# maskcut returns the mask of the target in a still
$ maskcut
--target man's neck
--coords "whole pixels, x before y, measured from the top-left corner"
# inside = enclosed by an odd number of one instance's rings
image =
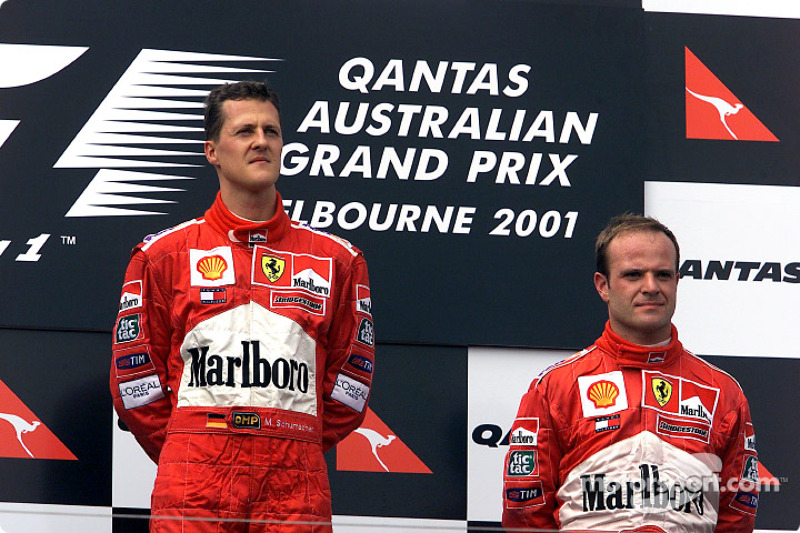
[[[273,187],[271,187],[259,194],[245,193],[237,193],[229,190],[221,189],[221,198],[223,203],[229,211],[240,218],[250,221],[257,222],[266,221],[270,219],[275,215],[277,208],[277,190]]]

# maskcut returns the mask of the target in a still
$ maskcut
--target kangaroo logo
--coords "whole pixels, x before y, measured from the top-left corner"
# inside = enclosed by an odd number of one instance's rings
[[[722,124],[725,128],[735,140],[739,140],[737,136],[727,124],[727,117],[733,115],[737,114],[740,110],[744,108],[743,104],[738,102],[732,105],[721,98],[699,94],[694,92],[687,87],[686,90],[693,96],[714,106],[719,114],[719,118]]]
[[[36,428],[40,426],[41,422],[37,420],[35,420],[29,423],[21,417],[12,414],[0,413],[0,420],[4,420],[10,423],[14,428],[16,432],[16,437],[22,447],[31,458],[35,457],[26,446],[21,436],[26,433],[33,432]]]
[[[376,431],[366,428],[359,428],[354,431],[364,436],[369,441],[373,455],[385,471],[389,472],[389,468],[384,464],[378,454],[378,448],[388,446],[397,436],[389,434],[386,438]]]
[[[692,139],[707,139],[732,141],[759,141],[780,142],[773,134],[723,82],[687,48],[685,48],[685,93],[686,119],[686,137]]]

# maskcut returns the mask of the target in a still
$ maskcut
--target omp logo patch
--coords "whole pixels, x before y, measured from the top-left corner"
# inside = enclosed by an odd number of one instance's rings
[[[65,217],[99,217],[167,214],[165,207],[175,202],[165,196],[185,189],[172,187],[175,182],[195,179],[185,171],[206,165],[203,150],[203,99],[214,86],[262,73],[275,72],[268,68],[280,59],[174,51],[142,49],[56,162],[53,168],[96,169],[95,175],[68,211]]]
[[[392,473],[408,473],[431,474],[431,470],[376,414],[373,410],[368,407],[363,424],[337,445],[336,460],[336,468],[340,471],[381,472]]]
[[[78,460],[74,455],[30,410],[4,383],[0,380],[0,457],[28,459]]]
[[[686,97],[686,137],[693,139],[706,139],[750,141],[767,141],[778,142],[778,140],[743,104],[687,47],[685,51]]]
[[[261,429],[261,418],[257,413],[247,412],[234,412],[232,415],[232,426],[239,429]]]

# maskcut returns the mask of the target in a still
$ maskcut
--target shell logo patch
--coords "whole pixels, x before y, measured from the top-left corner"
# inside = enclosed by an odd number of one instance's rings
[[[203,279],[215,281],[221,278],[224,271],[228,268],[225,259],[218,255],[216,255],[203,258],[198,262],[197,267],[198,272],[202,275]]]
[[[235,281],[235,272],[232,251],[230,247],[223,246],[208,250],[189,249],[189,266],[190,270],[191,286],[196,287],[217,287],[227,285],[233,285]]]
[[[628,409],[628,400],[623,376],[621,371],[613,371],[602,374],[581,376],[577,378],[581,404],[584,417],[599,417],[608,415]]]
[[[588,398],[594,403],[595,407],[602,408],[613,406],[619,394],[619,389],[615,384],[609,381],[599,381],[590,386],[587,393]]]

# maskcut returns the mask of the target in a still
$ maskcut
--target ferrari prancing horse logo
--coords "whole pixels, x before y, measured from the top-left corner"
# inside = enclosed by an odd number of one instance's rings
[[[283,275],[285,268],[285,260],[281,258],[278,258],[267,255],[263,255],[261,259],[261,266],[263,272],[269,281],[274,283]]]
[[[652,390],[658,403],[663,407],[668,403],[671,397],[672,389],[672,384],[668,381],[661,378],[653,378],[651,381]]]

